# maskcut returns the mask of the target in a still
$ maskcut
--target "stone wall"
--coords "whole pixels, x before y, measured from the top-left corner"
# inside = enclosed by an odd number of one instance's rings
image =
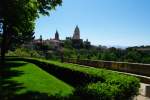
[[[150,78],[150,64],[133,63],[123,62],[108,61],[98,60],[82,60],[72,59],[64,58],[64,61],[69,63],[73,63],[77,64],[90,66],[100,68],[104,68],[112,70],[120,71],[125,72],[127,72],[140,75],[149,76]]]

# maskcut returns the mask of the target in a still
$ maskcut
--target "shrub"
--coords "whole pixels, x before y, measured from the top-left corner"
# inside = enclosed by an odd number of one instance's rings
[[[82,98],[86,98],[88,100],[92,99],[93,100],[117,100],[114,98],[118,97],[119,93],[121,92],[117,86],[118,85],[112,85],[105,83],[98,82],[96,83],[92,83],[88,85],[81,90],[82,91],[80,92],[85,94],[82,94]]]
[[[18,48],[14,51],[7,51],[9,52],[5,55],[9,56],[13,56],[26,57],[40,57],[39,53],[38,52],[34,50],[30,50],[23,48]]]
[[[81,66],[76,64],[69,64],[56,62],[38,59],[30,59],[24,58],[22,60],[37,64],[38,65],[46,71],[47,71],[66,82],[71,84],[72,85],[76,86],[77,89],[75,94],[79,95],[82,98],[80,99],[93,100],[127,100],[138,94],[139,84],[139,79],[136,78],[131,76],[120,74],[107,70],[103,69],[99,69],[85,66]]]
[[[9,52],[5,55],[10,56],[20,56],[21,58],[21,56],[25,57],[29,57],[30,55],[30,53],[25,51],[24,49],[19,48],[14,51],[7,51]]]
[[[150,57],[144,57],[142,60],[142,62],[150,64]]]
[[[133,96],[138,94],[138,90],[140,85],[139,84],[139,80],[137,78],[130,76],[131,77],[124,75],[122,75],[114,73],[110,73],[108,74],[106,70],[106,75],[105,73],[105,72],[103,73],[107,76],[105,76],[104,80],[106,81],[102,82],[99,81],[95,83],[91,83],[86,86],[80,90],[81,95],[82,97],[87,99],[88,100],[92,99],[93,100],[128,100],[132,98]],[[97,75],[103,77],[99,74],[97,74]],[[89,98],[91,99],[88,99]]]

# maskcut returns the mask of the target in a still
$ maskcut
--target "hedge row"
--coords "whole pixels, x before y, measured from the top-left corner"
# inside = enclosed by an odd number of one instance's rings
[[[138,90],[140,85],[139,79],[136,78],[131,76],[120,74],[108,70],[102,69],[98,69],[90,67],[73,64],[62,63],[44,60],[41,59],[25,58],[20,59],[26,61],[36,64],[46,71],[54,75],[64,81],[76,87],[77,88],[75,94],[76,95],[80,96],[81,99],[92,100],[126,100],[130,99],[134,96],[138,94]]]

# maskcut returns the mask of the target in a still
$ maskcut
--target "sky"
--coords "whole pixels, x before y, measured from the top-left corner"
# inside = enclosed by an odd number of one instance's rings
[[[72,37],[76,25],[78,25],[80,29],[80,34],[82,39],[84,40],[88,39],[91,43],[92,44],[96,45],[115,46],[135,46],[146,45],[150,45],[150,0],[63,0],[62,6],[58,6],[55,11],[51,11],[49,16],[40,16],[36,21],[35,34],[35,38],[39,38],[41,34],[43,38],[46,39],[54,38],[54,35],[57,29],[59,33],[61,39],[65,39],[65,37]]]

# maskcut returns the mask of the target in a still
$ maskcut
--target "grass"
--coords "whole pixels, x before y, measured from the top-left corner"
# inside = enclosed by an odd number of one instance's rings
[[[111,75],[116,75],[123,76],[123,78],[127,78],[125,79],[133,77],[131,76],[130,76],[122,74],[117,73],[111,70],[108,70],[104,68],[97,68],[90,66],[76,64],[68,63],[63,63],[56,61],[51,61],[43,59],[41,59],[31,58],[42,62],[44,62],[54,65],[65,68],[72,70],[79,71],[85,73],[90,74],[94,76],[96,75],[97,77],[97,75],[101,77],[102,76],[105,78],[112,79],[110,78],[115,77]],[[28,57],[27,59],[29,59]]]
[[[32,88],[32,90],[37,91],[38,91],[37,88],[35,89],[31,86],[35,86],[36,84],[32,79],[36,79],[35,78],[34,76],[38,76],[39,75],[41,80],[42,80],[46,77],[45,76],[43,77],[40,75],[38,74],[42,71],[40,68],[41,68],[51,74],[62,80],[67,83],[75,87],[71,89],[73,94],[71,98],[77,97],[78,99],[73,99],[75,100],[79,100],[79,97],[82,100],[86,98],[86,100],[92,99],[93,100],[112,100],[110,99],[117,100],[127,100],[131,98],[135,95],[137,94],[139,86],[139,81],[137,78],[130,76],[121,74],[108,70],[104,69],[100,69],[86,66],[82,66],[75,64],[62,63],[54,61],[50,61],[42,59],[30,58],[14,58],[9,60],[18,60],[30,62],[22,66],[27,66],[29,64],[33,66],[34,65],[30,63],[32,63],[36,64],[39,68],[41,71],[39,72],[34,71],[34,69],[27,68],[29,70],[27,71],[26,72],[26,68],[21,67],[19,67],[24,69],[21,69],[17,68],[17,72],[18,71],[22,73],[28,72],[26,77],[21,78],[22,79],[17,79],[14,77],[11,79],[16,81],[18,80],[22,80],[21,83],[25,83],[25,82],[33,81],[32,83],[35,83],[35,84],[30,85],[30,83],[26,83],[28,85],[26,86],[22,85],[22,86]],[[54,95],[53,92],[55,93],[56,97],[58,97],[60,96],[59,92],[52,91],[51,95]],[[42,88],[41,88],[39,92],[43,91],[43,93],[49,92],[48,91]],[[22,89],[23,90],[18,92],[18,93],[22,93],[27,90],[29,91],[31,91],[26,88],[26,90]],[[31,76],[31,80],[25,81],[23,80],[26,79]],[[12,68],[11,69],[11,70],[16,71],[16,67]],[[36,74],[33,74],[33,72],[36,72]],[[54,84],[54,86],[57,86],[57,84]],[[27,74],[22,74],[25,75]],[[40,85],[41,87],[41,82]]]
[[[64,81],[74,86],[76,86],[72,84],[72,82],[76,84],[81,83],[86,83],[88,84],[82,84],[86,86],[81,87],[83,88],[77,89],[77,94],[80,94],[81,98],[86,98],[94,100],[112,100],[110,99],[117,100],[126,100],[130,99],[135,95],[137,95],[139,86],[139,79],[135,78],[136,77],[120,74],[110,70],[94,68],[95,67],[83,66],[82,66],[75,64],[62,63],[54,61],[50,61],[42,59],[30,58],[24,58],[22,59],[20,58],[18,59],[28,61],[34,63],[46,71],[47,71],[58,77]],[[92,81],[87,81],[90,79]],[[86,82],[90,82],[90,85],[89,83]],[[82,82],[79,82],[80,81]]]
[[[12,87],[11,85],[11,88],[8,88],[10,84],[7,83],[10,82],[14,82],[18,84],[14,87],[19,87],[19,89],[14,89],[13,94],[20,95],[20,94],[24,94],[28,92],[32,92],[45,93],[49,96],[58,96],[63,97],[71,95],[73,93],[74,89],[73,87],[67,84],[53,76],[44,71],[35,65],[33,64],[21,61],[10,61],[12,62],[7,62],[7,65],[5,66],[1,66],[4,68],[8,68],[4,70],[3,71],[4,74],[1,81],[3,87],[2,88],[3,90],[1,91],[6,92],[13,90],[11,89]],[[5,93],[5,96],[3,95],[4,97],[7,96],[8,94],[9,93]],[[13,66],[16,64],[18,66]],[[5,75],[8,74],[10,75]],[[6,87],[7,85],[7,89]]]

